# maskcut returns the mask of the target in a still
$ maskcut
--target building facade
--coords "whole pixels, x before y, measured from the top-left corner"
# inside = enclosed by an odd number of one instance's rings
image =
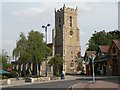
[[[64,4],[63,8],[59,9],[60,10],[55,10],[55,27],[53,33],[54,33],[53,38],[54,52],[55,56],[56,54],[60,54],[63,58],[65,61],[63,65],[61,66],[60,71],[64,70],[65,72],[70,74],[74,73],[75,69],[76,71],[77,66],[76,62],[77,62],[80,56],[80,46],[79,31],[77,23],[77,6],[76,9],[71,8],[67,7]]]
[[[95,56],[96,52],[97,51],[86,51],[84,56],[84,60],[86,65],[86,73],[84,74],[88,75],[92,75],[92,61],[91,57],[93,53]]]
[[[109,46],[107,45],[101,45],[100,47],[99,45],[97,52],[96,53],[96,57],[94,62],[95,64],[95,74],[98,75],[107,75],[107,71],[106,73],[107,69],[107,65],[108,55]]]
[[[84,59],[86,63],[86,75],[92,75],[92,63],[90,62],[91,60],[90,56],[93,54],[96,55],[94,62],[95,74],[96,75],[101,75],[116,76],[120,76],[120,40],[113,40],[111,45],[109,46],[105,45],[99,46],[97,51],[96,52],[95,54],[93,51],[86,51]]]
[[[120,76],[120,40],[113,40],[111,45],[108,51],[108,55],[109,57],[107,61],[107,74],[109,75]]]

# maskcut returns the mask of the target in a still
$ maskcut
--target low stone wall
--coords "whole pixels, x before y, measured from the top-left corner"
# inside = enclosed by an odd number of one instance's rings
[[[50,80],[60,80],[62,78],[58,77],[50,77]]]
[[[41,77],[37,78],[31,78],[32,80],[32,82],[36,82],[45,81],[50,81],[50,77]]]
[[[50,77],[41,77],[37,78],[28,78],[24,81],[27,82],[33,82],[31,83],[35,82],[48,81],[50,81]]]
[[[8,85],[12,82],[11,81],[10,79],[0,79],[0,85]]]
[[[27,82],[33,82],[31,83],[36,82],[49,81],[54,80],[60,80],[60,77],[41,77],[37,78],[30,78],[24,81]]]

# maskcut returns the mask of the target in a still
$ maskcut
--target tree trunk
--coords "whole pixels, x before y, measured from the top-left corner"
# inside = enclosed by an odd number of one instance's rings
[[[41,69],[40,65],[42,64],[40,63],[39,63],[38,67],[39,73],[39,77],[41,75],[40,71]]]
[[[23,73],[25,78],[26,76],[26,66],[25,65],[27,64],[23,63]]]
[[[37,63],[35,61],[33,64],[33,75],[37,75]]]
[[[31,68],[31,64],[30,62],[28,67],[29,73],[29,75],[32,76]]]
[[[57,75],[59,75],[59,67],[60,66],[56,65],[57,70],[55,71],[57,71],[56,74]]]

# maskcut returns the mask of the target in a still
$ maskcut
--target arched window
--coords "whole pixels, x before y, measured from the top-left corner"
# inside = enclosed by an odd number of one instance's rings
[[[72,27],[72,17],[70,15],[70,27]]]
[[[112,51],[114,52],[112,53],[116,53],[116,48],[114,46]]]
[[[61,20],[59,16],[59,27],[61,27]]]
[[[74,67],[74,61],[72,60],[70,64],[70,67]]]

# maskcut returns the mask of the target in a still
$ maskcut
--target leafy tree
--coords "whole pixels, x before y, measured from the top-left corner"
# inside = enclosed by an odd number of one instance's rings
[[[115,39],[119,39],[120,41],[120,31],[118,30],[107,32],[106,33],[104,29],[103,31],[97,32],[95,31],[91,38],[89,40],[87,46],[88,44],[88,50],[93,50],[91,51],[97,50],[98,46],[101,45],[110,45],[112,40]]]
[[[52,58],[50,60],[48,63],[51,67],[52,65],[55,71],[55,75],[58,75],[60,71],[59,70],[59,66],[63,65],[64,61],[62,57],[58,54],[56,55]]]
[[[108,34],[112,35],[112,39],[119,40],[120,40],[120,30],[116,30],[108,32]]]
[[[46,53],[47,48],[43,40],[43,34],[38,32],[39,31],[31,31],[30,33],[29,31],[28,40],[28,51],[32,56],[31,62],[33,62],[34,69],[33,70],[34,75],[38,74],[37,73],[36,67],[37,63],[39,64],[39,68],[40,68],[41,62],[44,60]],[[40,69],[39,71],[39,76],[40,74]]]
[[[7,70],[7,69],[12,67],[12,65],[8,63],[7,62],[7,57],[8,55],[6,54],[8,53],[3,50],[1,55],[0,56],[0,60],[1,66],[3,70]]]
[[[44,38],[43,34],[37,31],[33,31],[33,30],[29,32],[27,38],[25,36],[22,32],[20,35],[20,39],[18,40],[16,48],[13,50],[13,55],[16,60],[18,60],[21,65],[23,62],[23,68],[24,68],[26,67],[24,67],[26,63],[31,62],[29,63],[33,63],[33,75],[36,75],[37,73],[37,64],[39,65],[39,69],[41,64],[41,63],[44,59],[47,53],[47,57],[51,52],[52,51],[48,48],[43,40],[43,36]],[[39,70],[39,76],[40,74],[40,68]],[[23,71],[25,76],[25,73],[26,75],[25,71]],[[30,67],[27,68],[30,70]],[[26,69],[22,69],[24,70]]]
[[[23,68],[26,68],[25,67],[25,65],[27,61],[31,58],[31,55],[28,53],[27,48],[27,39],[23,33],[21,31],[20,36],[20,37],[16,44],[16,48],[14,49],[13,50],[13,58],[14,56],[15,60],[18,60],[19,64],[18,62],[19,66],[21,64],[23,64]],[[26,72],[25,69],[24,69],[23,70],[24,76],[26,76]],[[20,74],[20,67],[18,71]]]

